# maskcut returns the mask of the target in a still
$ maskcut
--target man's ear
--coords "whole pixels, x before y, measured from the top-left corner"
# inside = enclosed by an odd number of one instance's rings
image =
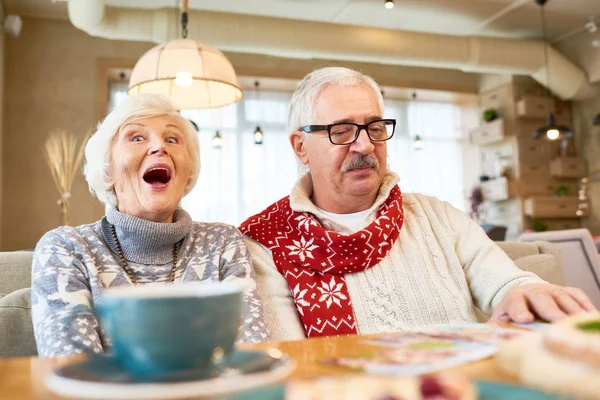
[[[289,139],[292,146],[293,150],[302,164],[305,165],[308,163],[308,158],[305,145],[307,139],[303,133],[298,131],[294,131],[296,132],[291,133]]]

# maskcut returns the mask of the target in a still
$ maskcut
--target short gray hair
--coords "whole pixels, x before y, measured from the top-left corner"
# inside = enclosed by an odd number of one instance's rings
[[[115,108],[98,126],[96,131],[91,137],[85,147],[85,162],[83,171],[91,193],[104,203],[117,207],[118,201],[114,189],[114,183],[108,174],[111,161],[110,153],[113,137],[120,132],[124,126],[135,121],[151,117],[166,116],[174,120],[183,133],[191,162],[191,167],[184,195],[189,193],[196,184],[200,170],[199,141],[194,128],[189,120],[182,116],[170,100],[163,95],[142,93],[127,98],[120,103]]]
[[[351,87],[365,85],[372,90],[377,98],[380,108],[383,113],[383,98],[379,86],[371,77],[352,69],[341,67],[325,67],[314,71],[305,76],[294,93],[289,103],[288,116],[288,129],[290,133],[296,131],[302,126],[312,124],[314,120],[314,105],[315,101],[323,89],[328,86],[344,86]]]

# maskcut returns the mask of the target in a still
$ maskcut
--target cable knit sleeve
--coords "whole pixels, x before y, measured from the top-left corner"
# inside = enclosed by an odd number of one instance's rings
[[[270,330],[272,336],[272,340],[282,341],[283,340],[295,340],[304,339],[306,335],[297,312],[293,296],[286,280],[279,272],[276,267],[269,249],[248,237],[246,237],[246,243],[251,254],[253,263],[256,271],[258,291],[264,303],[265,320]]]
[[[86,351],[99,353],[103,351],[99,331],[99,325],[92,311],[92,297],[86,268],[76,254],[73,243],[69,239],[70,235],[77,234],[73,228],[63,227],[47,233],[39,242],[35,250],[32,268],[32,319],[39,356],[49,357],[79,353]]]
[[[446,213],[449,219],[455,235],[456,251],[465,272],[475,304],[480,310],[487,314],[491,314],[496,306],[504,297],[508,290],[519,285],[545,282],[533,273],[524,271],[518,268],[508,255],[489,238],[478,224],[461,211],[445,203]]]
[[[226,241],[221,254],[220,277],[221,281],[236,280],[243,280],[246,284],[247,289],[244,294],[243,303],[242,325],[238,334],[237,342],[258,342],[267,341],[271,339],[269,330],[264,318],[263,305],[260,297],[257,292],[256,275],[252,264],[252,260],[249,252],[246,246],[243,235],[234,226],[227,226],[228,230],[226,237]]]

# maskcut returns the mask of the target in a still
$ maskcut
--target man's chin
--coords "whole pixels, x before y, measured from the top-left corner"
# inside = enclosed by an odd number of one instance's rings
[[[363,177],[360,179],[353,179],[346,183],[346,192],[354,196],[359,196],[372,194],[377,192],[381,183],[381,179],[378,179],[377,175],[374,174],[369,177]]]

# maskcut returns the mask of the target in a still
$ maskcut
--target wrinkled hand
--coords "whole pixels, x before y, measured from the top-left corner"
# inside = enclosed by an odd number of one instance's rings
[[[491,318],[492,322],[505,322],[528,323],[533,322],[537,318],[552,322],[558,321],[570,315],[596,310],[596,308],[587,296],[579,288],[566,287],[549,284],[528,284],[515,287],[509,290],[502,301],[498,304]]]

